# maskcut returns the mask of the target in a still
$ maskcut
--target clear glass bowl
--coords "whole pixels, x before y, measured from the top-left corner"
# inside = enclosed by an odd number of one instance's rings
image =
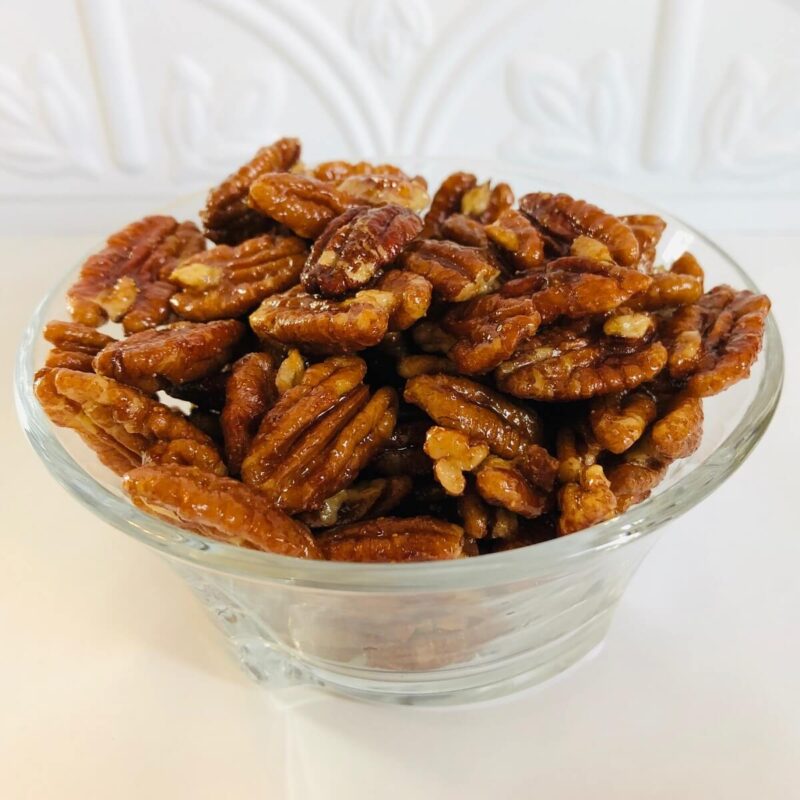
[[[102,520],[162,553],[187,581],[225,633],[242,665],[258,680],[269,684],[314,683],[351,695],[395,702],[418,703],[464,702],[503,694],[552,676],[584,656],[602,640],[629,579],[655,541],[654,533],[698,503],[736,470],[764,432],[779,400],[783,371],[782,345],[774,319],[769,319],[763,351],[750,379],[706,403],[706,429],[701,448],[690,458],[675,464],[654,496],[616,518],[576,534],[523,549],[449,562],[375,565],[307,561],[228,546],[188,532],[141,513],[122,495],[119,481],[72,432],[52,426],[32,394],[33,375],[48,349],[39,335],[46,320],[65,317],[64,292],[76,273],[75,266],[39,305],[25,333],[19,355],[15,386],[19,413],[31,443],[55,478]],[[509,182],[519,194],[532,190],[568,191],[616,212],[659,213],[669,222],[658,252],[666,264],[690,248],[706,269],[708,285],[725,282],[741,288],[757,289],[751,279],[728,255],[691,227],[635,198],[575,179],[529,172],[523,166],[461,159],[403,159],[396,160],[409,171],[423,173],[434,187],[447,173],[468,167],[482,176]],[[167,210],[179,217],[194,218],[203,198],[195,195]]]

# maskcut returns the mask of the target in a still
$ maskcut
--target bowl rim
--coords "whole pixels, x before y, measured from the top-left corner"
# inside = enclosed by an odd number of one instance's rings
[[[632,507],[615,518],[570,535],[527,547],[454,561],[378,564],[307,560],[224,544],[185,530],[144,513],[84,470],[56,437],[55,428],[37,402],[33,390],[35,348],[43,326],[45,312],[57,296],[62,296],[77,267],[73,265],[37,305],[18,348],[15,375],[15,399],[18,415],[30,443],[58,483],[104,521],[170,557],[216,572],[240,577],[332,591],[435,592],[503,584],[550,573],[556,564],[574,563],[600,552],[614,550],[644,537],[693,508],[735,472],[763,435],[778,405],[783,383],[784,355],[780,333],[771,312],[768,319],[761,356],[765,363],[757,390],[737,425],[706,459],[661,492]],[[532,181],[553,181],[555,185],[565,185],[575,178],[508,160],[421,156],[390,157],[393,163],[421,162],[441,166],[467,163],[488,173],[512,172]],[[757,292],[759,288],[737,261],[711,239],[674,214],[632,194],[604,185],[579,179],[582,190],[595,189],[661,214],[713,250],[735,271],[744,288]],[[189,199],[185,197],[172,202],[173,206]]]

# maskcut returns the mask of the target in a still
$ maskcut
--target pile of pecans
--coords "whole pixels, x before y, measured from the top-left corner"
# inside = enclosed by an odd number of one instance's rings
[[[54,346],[36,378],[36,395],[53,423],[74,429],[108,467],[117,472],[134,504],[156,516],[219,541],[287,555],[349,561],[405,561],[458,558],[533,544],[605,521],[648,497],[674,460],[688,457],[700,445],[704,399],[747,377],[758,355],[770,304],[767,297],[722,286],[705,291],[703,269],[689,252],[666,268],[656,265],[656,247],[666,224],[654,215],[615,216],[566,194],[529,193],[516,202],[508,184],[480,183],[471,173],[454,173],[429,198],[426,181],[392,165],[336,161],[305,167],[297,139],[283,139],[267,147],[210,193],[201,217],[205,229],[165,216],[145,217],[111,236],[103,250],[87,259],[67,297],[72,320],[49,322],[43,336]],[[123,339],[98,330],[108,322],[121,323]]]

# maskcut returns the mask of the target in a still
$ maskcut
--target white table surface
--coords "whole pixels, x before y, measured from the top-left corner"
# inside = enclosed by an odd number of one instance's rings
[[[272,800],[450,798],[544,798],[548,800],[738,800],[800,798],[800,547],[794,455],[800,448],[800,306],[800,237],[719,236],[772,296],[788,355],[785,395],[772,426],[748,462],[714,495],[669,527],[624,596],[607,640],[597,654],[549,683],[492,703],[438,710],[375,706],[339,699],[308,688],[273,694],[252,684],[229,658],[219,634],[184,585],[154,553],[95,519],[54,483],[25,441],[13,410],[10,387],[13,355],[23,325],[40,294],[98,237],[0,241],[4,282],[0,298],[0,368],[7,379],[0,403],[0,501],[4,516],[0,562],[0,798],[77,798],[268,798]]]

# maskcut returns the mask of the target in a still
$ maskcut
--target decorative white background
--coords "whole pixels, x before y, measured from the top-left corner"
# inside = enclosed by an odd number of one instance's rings
[[[158,208],[177,196],[206,185],[252,154],[258,145],[281,135],[300,135],[307,159],[401,153],[503,157],[608,183],[647,197],[713,230],[800,231],[800,3],[775,0],[489,0],[14,0],[0,0],[0,233],[100,231],[137,213]]]

